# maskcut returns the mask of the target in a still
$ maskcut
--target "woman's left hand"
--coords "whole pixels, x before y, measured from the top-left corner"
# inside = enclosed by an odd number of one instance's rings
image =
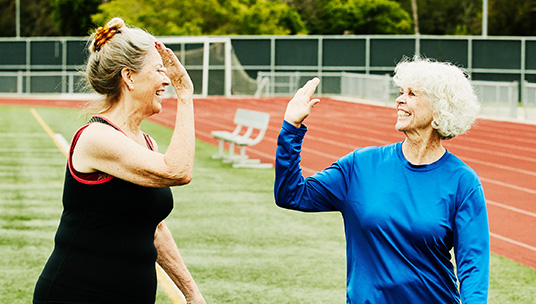
[[[171,79],[171,83],[174,87],[179,98],[182,97],[189,97],[193,96],[194,88],[193,83],[188,73],[184,67],[170,48],[166,48],[164,44],[158,41],[155,41],[155,47],[162,59],[166,68],[166,75]]]
[[[320,82],[319,78],[315,77],[307,82],[303,87],[298,90],[292,100],[288,103],[284,118],[288,122],[299,128],[303,122],[309,115],[314,106],[321,101],[318,99],[310,99],[314,93],[316,88]]]

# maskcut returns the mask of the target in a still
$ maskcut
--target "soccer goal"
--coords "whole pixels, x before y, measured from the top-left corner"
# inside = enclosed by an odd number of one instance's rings
[[[21,39],[2,39],[3,45],[8,47],[7,51],[18,55],[21,49],[25,51],[24,56],[20,55],[13,60],[13,64],[3,64],[0,73],[0,93],[31,94],[39,93],[50,94],[75,94],[91,92],[85,84],[83,75],[84,65],[88,55],[86,38],[34,38],[30,37]],[[245,94],[253,95],[256,88],[256,83],[254,79],[249,78],[233,53],[230,37],[210,37],[206,36],[192,37],[176,36],[178,37],[156,37],[168,47],[173,50],[186,68],[194,84],[194,96],[199,97],[205,97],[209,95],[227,96]],[[167,96],[174,95],[174,90],[168,86]]]
[[[231,46],[230,39],[226,37],[184,37],[181,36],[177,37],[158,37],[158,39],[175,52],[178,58],[187,70],[194,84],[194,94],[198,97],[205,97],[216,91],[220,93],[219,95],[231,96]],[[176,94],[172,87],[168,87],[167,96]]]

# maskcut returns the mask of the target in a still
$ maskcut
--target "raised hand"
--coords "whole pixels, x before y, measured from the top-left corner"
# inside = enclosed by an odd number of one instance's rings
[[[315,77],[307,82],[304,86],[297,91],[295,95],[290,101],[287,106],[285,114],[284,119],[288,122],[299,128],[305,119],[310,114],[312,109],[320,100],[318,99],[310,99],[314,93],[320,81],[319,79]]]
[[[165,71],[176,91],[178,98],[189,98],[193,96],[194,88],[193,83],[189,75],[184,67],[180,62],[172,50],[168,48],[166,48],[164,44],[158,41],[155,41],[155,47],[161,57],[163,62],[166,67]]]

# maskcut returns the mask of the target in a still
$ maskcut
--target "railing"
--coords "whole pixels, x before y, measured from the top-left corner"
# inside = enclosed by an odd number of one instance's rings
[[[82,93],[86,92],[82,80],[82,75],[78,72],[59,71],[57,72],[17,71],[19,72],[4,72],[0,73],[0,92],[8,93],[23,94],[24,92],[41,93]]]
[[[321,82],[315,93],[319,96],[332,95],[340,95],[341,83],[341,72],[327,72],[323,73],[313,72],[261,72],[263,71],[257,73],[257,89],[255,93],[255,97],[266,96],[290,96],[294,95],[296,91],[308,81],[314,77],[320,78]]]
[[[507,82],[485,81],[472,81],[473,86],[481,104],[481,114],[484,115],[503,118],[510,118],[517,119],[518,117],[519,93],[519,86],[518,82]]]
[[[536,83],[530,83],[526,81],[523,84],[523,98],[522,102],[524,111],[524,117],[527,121],[528,120],[536,121]]]
[[[391,94],[393,90],[393,83],[392,78],[388,74],[382,75],[375,75],[343,72],[341,75],[341,96],[372,100],[378,101],[384,103],[392,103]]]
[[[313,77],[321,77],[321,84],[317,90],[317,96],[331,95],[354,99],[363,99],[380,103],[384,105],[393,104],[398,91],[389,75],[376,75],[360,73],[335,72],[318,74],[313,72],[259,72],[257,80],[258,85],[256,96],[291,96],[309,79]],[[481,115],[499,118],[515,119],[522,118],[523,106],[525,119],[536,120],[536,84],[525,83],[524,90],[524,98],[521,108],[519,102],[519,82],[472,81],[475,92],[481,104]],[[328,84],[321,85],[327,80]]]

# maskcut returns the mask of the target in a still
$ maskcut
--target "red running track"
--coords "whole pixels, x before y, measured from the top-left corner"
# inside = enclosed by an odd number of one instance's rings
[[[536,269],[536,125],[479,119],[468,133],[448,141],[444,141],[444,146],[478,172],[482,181],[487,201],[490,225],[492,252]],[[391,108],[340,101],[324,98],[306,121],[308,131],[303,144],[301,165],[305,175],[310,175],[329,166],[332,162],[359,147],[374,145],[384,145],[403,140],[405,136],[395,130],[396,112]],[[210,131],[219,130],[232,131],[234,114],[237,108],[242,108],[266,112],[271,115],[271,120],[263,142],[246,150],[248,154],[265,162],[274,162],[276,141],[281,125],[288,98],[236,99],[208,98],[195,100],[196,137],[201,140],[216,145],[217,141],[210,135]],[[174,123],[174,105],[168,101],[164,103],[164,112],[151,119],[171,127]]]
[[[480,119],[467,134],[444,142],[445,147],[455,154],[476,170],[482,181],[487,200],[491,235],[491,250],[495,253],[536,269],[536,162],[536,125]],[[309,130],[304,140],[301,163],[304,175],[310,175],[328,166],[335,160],[359,147],[388,144],[405,139],[402,134],[394,130],[396,111],[390,108],[340,101],[324,98],[306,121]],[[248,154],[265,162],[274,162],[277,136],[281,127],[283,115],[289,98],[236,99],[211,98],[195,100],[196,138],[217,146],[217,142],[209,133],[215,130],[233,130],[233,115],[238,107],[266,112],[271,115],[270,124],[263,141],[257,145],[246,150]],[[77,107],[81,105],[80,101],[58,100],[28,100],[0,98],[0,104],[44,106]],[[174,126],[175,109],[173,101],[165,100],[163,112],[150,119],[168,126]]]

